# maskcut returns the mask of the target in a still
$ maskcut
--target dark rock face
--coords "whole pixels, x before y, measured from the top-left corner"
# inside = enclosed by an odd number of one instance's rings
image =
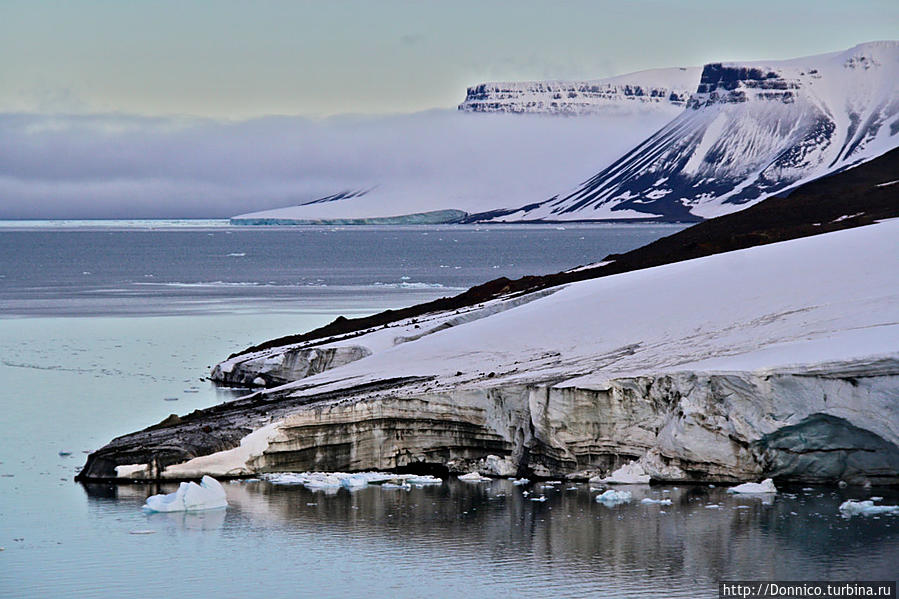
[[[896,484],[899,471],[899,447],[871,432],[855,426],[843,419],[824,414],[814,414],[796,425],[783,428],[757,442],[755,448],[770,474],[775,477],[789,479],[801,474],[804,480],[811,482],[832,482],[840,480],[851,483]]]

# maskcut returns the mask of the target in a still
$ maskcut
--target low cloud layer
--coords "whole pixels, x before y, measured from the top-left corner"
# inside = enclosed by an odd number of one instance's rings
[[[56,116],[0,113],[0,218],[150,218],[225,217],[240,213],[292,205],[344,190],[396,184],[421,188],[425,193],[461,193],[496,198],[495,205],[520,205],[566,189],[595,173],[668,119],[661,114],[576,118],[511,115],[479,115],[443,110],[406,115],[371,117],[336,117],[320,120],[291,117],[270,117],[238,122],[192,119],[139,117],[124,115]]]

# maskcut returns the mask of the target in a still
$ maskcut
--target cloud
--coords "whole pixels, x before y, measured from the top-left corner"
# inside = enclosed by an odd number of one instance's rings
[[[513,115],[483,115],[437,110],[414,114],[390,116],[343,116],[319,120],[295,117],[271,117],[235,122],[188,118],[154,118],[116,114],[75,115],[0,114],[0,218],[84,218],[217,217],[296,204],[344,190],[393,185],[451,197],[476,197],[488,208],[538,201],[588,178],[666,120],[663,115],[638,118],[567,118]]]

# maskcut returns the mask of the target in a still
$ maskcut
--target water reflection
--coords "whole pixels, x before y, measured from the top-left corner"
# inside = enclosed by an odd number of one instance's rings
[[[369,486],[359,490],[311,491],[299,485],[277,485],[264,481],[234,482],[225,485],[230,506],[226,512],[154,516],[147,519],[147,528],[226,529],[230,535],[250,535],[257,530],[287,538],[316,538],[325,552],[332,550],[338,560],[348,543],[376,562],[401,553],[437,554],[442,558],[428,565],[430,576],[458,580],[457,563],[482,564],[489,583],[500,587],[552,580],[559,597],[604,591],[633,596],[664,588],[668,596],[697,597],[697,583],[711,593],[719,579],[894,579],[899,573],[894,557],[899,554],[899,517],[840,519],[837,509],[848,493],[822,488],[781,493],[774,497],[729,495],[724,489],[704,486],[669,487],[631,486],[632,502],[611,508],[593,501],[597,493],[585,484],[515,486],[505,479],[479,485],[452,480],[441,485],[399,490]],[[103,485],[85,488],[94,501],[125,503],[135,509],[152,493],[172,491],[176,485],[117,486],[114,499]],[[670,505],[640,503],[643,498],[672,500]],[[896,491],[884,501],[898,501]],[[545,503],[530,499],[545,496]]]

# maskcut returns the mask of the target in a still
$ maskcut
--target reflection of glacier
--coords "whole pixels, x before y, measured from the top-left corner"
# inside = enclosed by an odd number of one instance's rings
[[[596,503],[588,485],[560,485],[554,490],[536,483],[520,488],[505,479],[487,485],[472,485],[450,480],[443,488],[414,488],[408,492],[386,491],[373,487],[350,493],[345,490],[329,496],[296,486],[277,486],[262,482],[229,485],[229,498],[235,511],[249,518],[251,525],[271,528],[290,527],[294,535],[314,534],[324,543],[340,543],[347,533],[387,552],[415,541],[416,551],[434,552],[435,563],[450,564],[465,563],[477,556],[502,556],[506,577],[528,576],[522,569],[548,567],[569,571],[596,585],[618,586],[636,570],[654,578],[663,573],[678,592],[685,593],[693,580],[715,580],[724,576],[749,579],[754,575],[785,576],[801,567],[806,575],[824,577],[836,567],[889,577],[897,573],[891,557],[899,550],[899,531],[868,521],[855,522],[853,527],[839,525],[841,494],[821,487],[779,496],[767,505],[761,499],[728,495],[725,488],[630,486],[635,501],[611,509]],[[640,504],[643,498],[671,498],[671,506]],[[522,494],[523,489],[549,497],[545,503],[534,503]],[[833,552],[831,547],[865,547],[857,552]],[[585,569],[598,569],[604,576],[585,576]],[[721,509],[706,509],[714,503]]]

